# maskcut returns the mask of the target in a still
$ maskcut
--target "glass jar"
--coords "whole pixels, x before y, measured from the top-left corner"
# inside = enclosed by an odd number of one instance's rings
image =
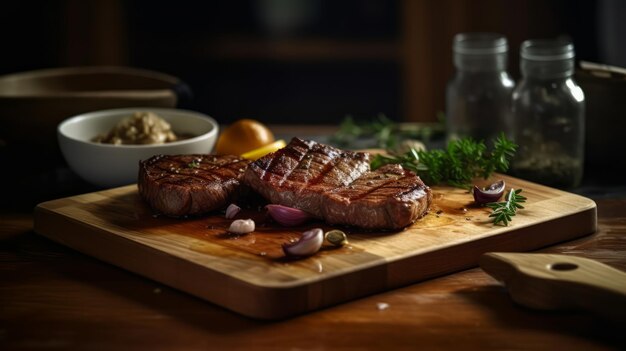
[[[514,88],[514,82],[506,71],[508,46],[506,38],[502,35],[491,33],[462,33],[455,36],[453,42],[453,55],[456,71],[454,76],[448,83],[446,91],[446,128],[448,141],[466,137],[470,137],[488,142],[507,130],[507,123],[510,119],[510,101],[512,92]]]
[[[574,71],[574,46],[569,40],[529,40],[522,43],[520,51],[522,80],[513,92],[512,115],[512,135],[519,148],[512,165],[512,173],[516,176],[550,186],[564,189],[576,187],[580,184],[583,172],[584,142],[584,119],[585,101],[583,91],[572,79]]]

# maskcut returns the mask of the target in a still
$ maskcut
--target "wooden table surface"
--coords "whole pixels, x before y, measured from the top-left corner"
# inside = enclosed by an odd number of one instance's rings
[[[265,322],[252,320],[79,253],[41,237],[32,231],[32,213],[4,212],[0,217],[0,349],[146,350],[197,349],[241,350],[258,349],[316,350],[329,349],[375,350],[418,349],[492,349],[611,350],[626,346],[626,335],[623,328],[584,312],[544,312],[531,310],[515,305],[501,285],[478,268],[438,278],[279,322]],[[592,258],[626,271],[626,199],[598,200],[599,227],[597,233],[584,238],[540,250]]]
[[[613,350],[626,348],[626,328],[587,313],[576,311],[550,312],[530,310],[513,303],[503,286],[478,268],[468,270],[426,281],[279,322],[265,322],[246,318],[204,301],[59,245],[34,233],[32,212],[22,210],[2,209],[0,213],[0,350],[173,350],[215,349],[220,350],[359,350],[448,349]],[[595,198],[598,206],[598,231],[591,236],[539,250],[591,258],[626,271],[626,195]]]
[[[476,268],[376,295],[280,322],[264,322],[248,319],[201,300],[84,255],[43,238],[32,231],[32,213],[9,212],[0,214],[0,349],[73,349],[77,350],[164,349],[237,349],[246,350],[269,349],[466,349],[515,349],[610,350],[626,346],[624,329],[599,318],[582,312],[544,312],[529,310],[514,304],[503,287],[480,269]],[[540,250],[592,258],[626,271],[626,199],[598,200],[599,224],[597,233],[581,239]],[[379,308],[381,303],[389,305],[386,309]]]

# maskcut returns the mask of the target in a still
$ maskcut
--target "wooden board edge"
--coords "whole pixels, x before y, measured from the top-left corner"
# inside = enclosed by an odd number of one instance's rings
[[[479,259],[484,253],[496,251],[503,252],[525,252],[540,249],[555,244],[578,238],[595,233],[597,229],[597,208],[594,202],[590,200],[590,206],[582,211],[564,216],[553,221],[526,227],[516,232],[507,232],[477,240],[462,247],[452,246],[430,251],[417,256],[409,257],[401,260],[390,262],[385,266],[374,266],[354,272],[348,277],[336,276],[310,284],[306,295],[308,300],[309,311],[298,311],[285,317],[292,317],[298,314],[328,307],[367,296],[416,283],[478,266]],[[527,236],[532,239],[524,242],[524,234],[535,230],[542,230],[548,234],[537,237]],[[563,232],[558,230],[567,225],[577,229],[575,231]],[[449,260],[441,257],[454,256],[457,263],[451,265]],[[336,296],[331,300],[326,299],[330,295]],[[286,316],[273,316],[281,319]],[[325,294],[331,290],[334,294]]]
[[[466,243],[463,247],[455,246],[446,247],[439,250],[428,252],[416,257],[409,257],[401,261],[391,262],[388,266],[390,270],[390,288],[410,284],[418,277],[397,273],[407,271],[412,272],[417,270],[413,267],[438,267],[438,269],[423,271],[415,274],[420,276],[420,280],[428,279],[466,269],[477,267],[480,256],[488,252],[526,252],[540,249],[549,246],[593,234],[597,229],[597,208],[594,202],[590,200],[593,205],[579,212],[573,213],[550,221],[527,226],[519,229],[514,232],[505,232]],[[453,268],[448,261],[439,257],[454,256],[457,263]],[[541,230],[544,235],[526,235],[536,230]],[[562,231],[564,227],[575,228],[569,231]]]
[[[328,289],[336,289],[335,285],[348,283],[358,285],[358,292],[352,292],[350,298],[337,299],[333,301],[326,301],[320,296],[316,309],[326,307],[357,298],[362,297],[416,283],[437,277],[471,268],[477,267],[480,256],[487,252],[497,251],[502,252],[523,252],[536,250],[558,243],[578,238],[595,233],[597,229],[597,207],[591,199],[588,207],[581,211],[567,215],[552,221],[525,227],[515,232],[505,232],[497,235],[486,237],[462,246],[450,246],[393,262],[388,262],[386,266],[373,267],[352,273],[350,283],[338,277],[334,277],[310,286],[315,296]],[[536,237],[524,235],[536,230],[542,230],[546,235]],[[570,232],[560,231],[565,225],[576,229]],[[446,260],[447,255],[455,257],[456,264],[450,265],[451,260]],[[381,285],[372,285],[375,281],[385,282]]]
[[[288,289],[278,289],[261,287],[235,278],[184,259],[108,232],[69,218],[43,206],[36,206],[34,212],[34,232],[60,244],[97,259],[177,289],[243,315],[258,319],[277,319],[307,311],[308,307],[291,305],[287,312],[282,310],[287,300],[291,300],[306,290],[299,287]],[[97,235],[90,235],[90,244],[86,246],[80,234],[87,231]],[[205,276],[206,280],[186,279],[185,277]],[[51,231],[47,228],[58,227],[62,223],[64,230]],[[162,265],[158,266],[151,264],[157,256]],[[276,306],[281,306],[281,311],[276,310]],[[301,297],[295,299],[305,301]]]
[[[373,294],[477,266],[479,257],[486,252],[528,251],[591,234],[597,230],[597,208],[594,201],[590,200],[589,206],[581,211],[558,218],[552,221],[524,227],[515,232],[507,232],[477,240],[462,247],[448,247],[381,265],[371,266],[355,271],[350,276],[331,276],[305,285],[275,286],[262,286],[246,282],[183,259],[69,218],[56,212],[44,203],[35,208],[34,230],[39,234],[91,256],[211,302],[243,315],[257,319],[270,320],[284,319]],[[88,229],[96,230],[98,235],[94,236],[100,245],[85,246],[80,239],[80,232]],[[156,254],[169,263],[163,267],[155,267],[149,264]],[[547,234],[536,237],[529,236],[532,240],[524,242],[524,234],[533,230],[542,230]],[[61,232],[50,232],[44,228],[53,228],[62,222],[67,229]],[[453,255],[461,262],[451,266],[447,260],[438,257]],[[207,275],[206,281],[184,279],[185,273],[192,276]],[[558,231],[566,225],[577,229],[567,233]],[[109,248],[115,244],[115,251]],[[221,283],[209,284],[217,280]]]

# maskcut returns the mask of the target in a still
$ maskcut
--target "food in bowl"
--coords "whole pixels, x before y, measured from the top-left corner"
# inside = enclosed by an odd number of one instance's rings
[[[136,112],[118,122],[108,133],[100,134],[93,139],[94,142],[104,143],[117,145],[126,144],[162,144],[179,140],[179,136],[176,135],[172,129],[170,124],[161,117],[154,113],[145,111],[143,112]]]
[[[198,154],[210,154],[218,136],[219,126],[215,120],[201,113],[178,109],[141,107],[132,108],[105,110],[81,114],[63,121],[58,127],[58,142],[63,155],[70,169],[86,181],[101,188],[108,188],[136,183],[139,169],[139,161],[147,159],[155,155]],[[147,111],[157,114],[170,124],[173,130],[179,135],[191,134],[196,136],[190,138],[161,144],[121,144],[117,145],[92,142],[93,137],[98,134],[110,130],[122,119],[137,111]]]

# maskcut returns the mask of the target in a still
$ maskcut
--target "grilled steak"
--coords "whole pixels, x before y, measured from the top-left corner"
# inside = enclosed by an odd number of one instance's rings
[[[374,171],[367,172],[347,187],[342,187],[325,194],[324,205],[321,209],[323,218],[330,223],[345,224],[374,229],[400,229],[408,226],[427,212],[432,200],[431,190],[412,172],[404,169],[399,165],[386,165]]]
[[[144,200],[155,210],[163,214],[176,217],[203,214],[223,207],[231,201],[240,186],[240,181],[250,161],[231,155],[220,156],[198,155],[175,155],[171,156],[161,155],[154,156],[147,160],[140,162],[138,181],[139,192]]]
[[[295,138],[287,146],[250,164],[244,175],[243,182],[273,203],[301,209],[331,224],[349,225],[369,229],[400,229],[409,225],[427,212],[432,199],[431,190],[412,172],[404,169],[398,165],[387,165],[375,171],[369,171],[369,154],[341,150],[311,141],[305,141]]]

